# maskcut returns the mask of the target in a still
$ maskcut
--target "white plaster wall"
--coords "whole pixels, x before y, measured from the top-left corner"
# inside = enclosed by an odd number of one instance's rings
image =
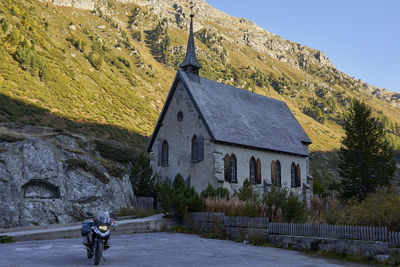
[[[214,149],[214,144],[210,142],[210,137],[193,104],[181,82],[179,82],[173,96],[153,146],[150,155],[150,162],[154,172],[159,174],[163,179],[168,178],[172,181],[179,172],[185,180],[190,174],[190,185],[195,187],[196,191],[200,192],[206,188],[209,182],[216,188],[217,182],[213,175],[214,163],[213,151]],[[204,160],[197,163],[191,163],[191,142],[194,134],[198,135],[201,134],[204,136]],[[169,165],[166,167],[158,166],[158,146],[165,138],[169,145]],[[180,123],[176,118],[179,111],[183,112],[183,119]]]
[[[307,182],[307,158],[298,156],[264,151],[260,150],[254,150],[240,147],[218,144],[216,144],[214,153],[215,161],[215,167],[214,172],[216,177],[220,180],[224,180],[224,161],[223,159],[226,154],[235,154],[237,161],[237,175],[238,183],[231,183],[224,181],[222,185],[232,193],[240,187],[246,178],[249,178],[250,172],[249,168],[250,160],[253,155],[256,160],[259,158],[261,162],[261,184],[255,186],[256,190],[261,194],[264,190],[263,181],[266,180],[270,185],[271,181],[271,164],[273,160],[279,160],[281,165],[281,184],[291,191],[299,195],[302,193],[303,186],[297,187],[295,188],[291,187],[291,166],[292,162],[300,165],[301,173],[301,185]]]

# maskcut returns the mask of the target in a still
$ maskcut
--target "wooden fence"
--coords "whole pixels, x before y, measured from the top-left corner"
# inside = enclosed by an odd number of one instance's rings
[[[399,247],[400,245],[400,232],[389,232],[386,227],[351,226],[341,225],[315,224],[282,223],[277,223],[269,222],[269,233],[271,234],[300,236],[333,238],[358,240],[390,242],[390,246]]]

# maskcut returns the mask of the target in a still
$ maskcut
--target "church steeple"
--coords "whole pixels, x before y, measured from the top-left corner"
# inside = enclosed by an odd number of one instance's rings
[[[187,47],[187,51],[186,56],[184,60],[179,66],[181,68],[188,74],[192,73],[196,75],[200,74],[199,73],[199,69],[203,67],[201,65],[198,61],[196,57],[195,46],[194,42],[193,29],[193,17],[194,17],[193,13],[191,13],[190,18],[191,18],[190,25],[190,32]]]

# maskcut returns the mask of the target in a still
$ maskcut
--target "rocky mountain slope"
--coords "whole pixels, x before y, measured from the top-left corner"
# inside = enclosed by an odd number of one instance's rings
[[[183,59],[186,47],[190,9],[186,0],[42,0],[10,1],[0,0],[0,122],[18,122],[27,125],[47,126],[60,131],[65,130],[92,138],[108,139],[134,147],[136,153],[143,149],[152,131],[171,85],[178,65]],[[202,76],[285,101],[312,140],[311,151],[318,152],[335,151],[339,146],[343,132],[342,125],[344,115],[352,99],[356,98],[364,101],[372,107],[374,114],[382,120],[395,147],[400,151],[400,95],[352,78],[338,70],[323,52],[284,39],[259,27],[246,19],[232,17],[215,9],[203,0],[196,0],[194,9],[197,53],[203,67],[200,72]],[[322,166],[319,175],[326,176]]]
[[[134,205],[134,198],[129,178],[130,164],[108,159],[102,156],[106,144],[93,141],[84,137],[58,131],[48,127],[30,126],[12,123],[1,123],[0,129],[0,228],[33,225],[44,225],[54,223],[68,223],[85,217],[87,212],[97,212],[105,210],[116,212],[123,208]],[[112,148],[107,154],[113,151],[117,151]]]

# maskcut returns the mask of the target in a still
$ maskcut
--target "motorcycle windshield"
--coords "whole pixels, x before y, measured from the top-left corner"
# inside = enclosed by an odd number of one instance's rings
[[[98,216],[97,221],[99,222],[97,223],[106,224],[110,222],[110,220],[109,213],[107,212],[101,212]]]

